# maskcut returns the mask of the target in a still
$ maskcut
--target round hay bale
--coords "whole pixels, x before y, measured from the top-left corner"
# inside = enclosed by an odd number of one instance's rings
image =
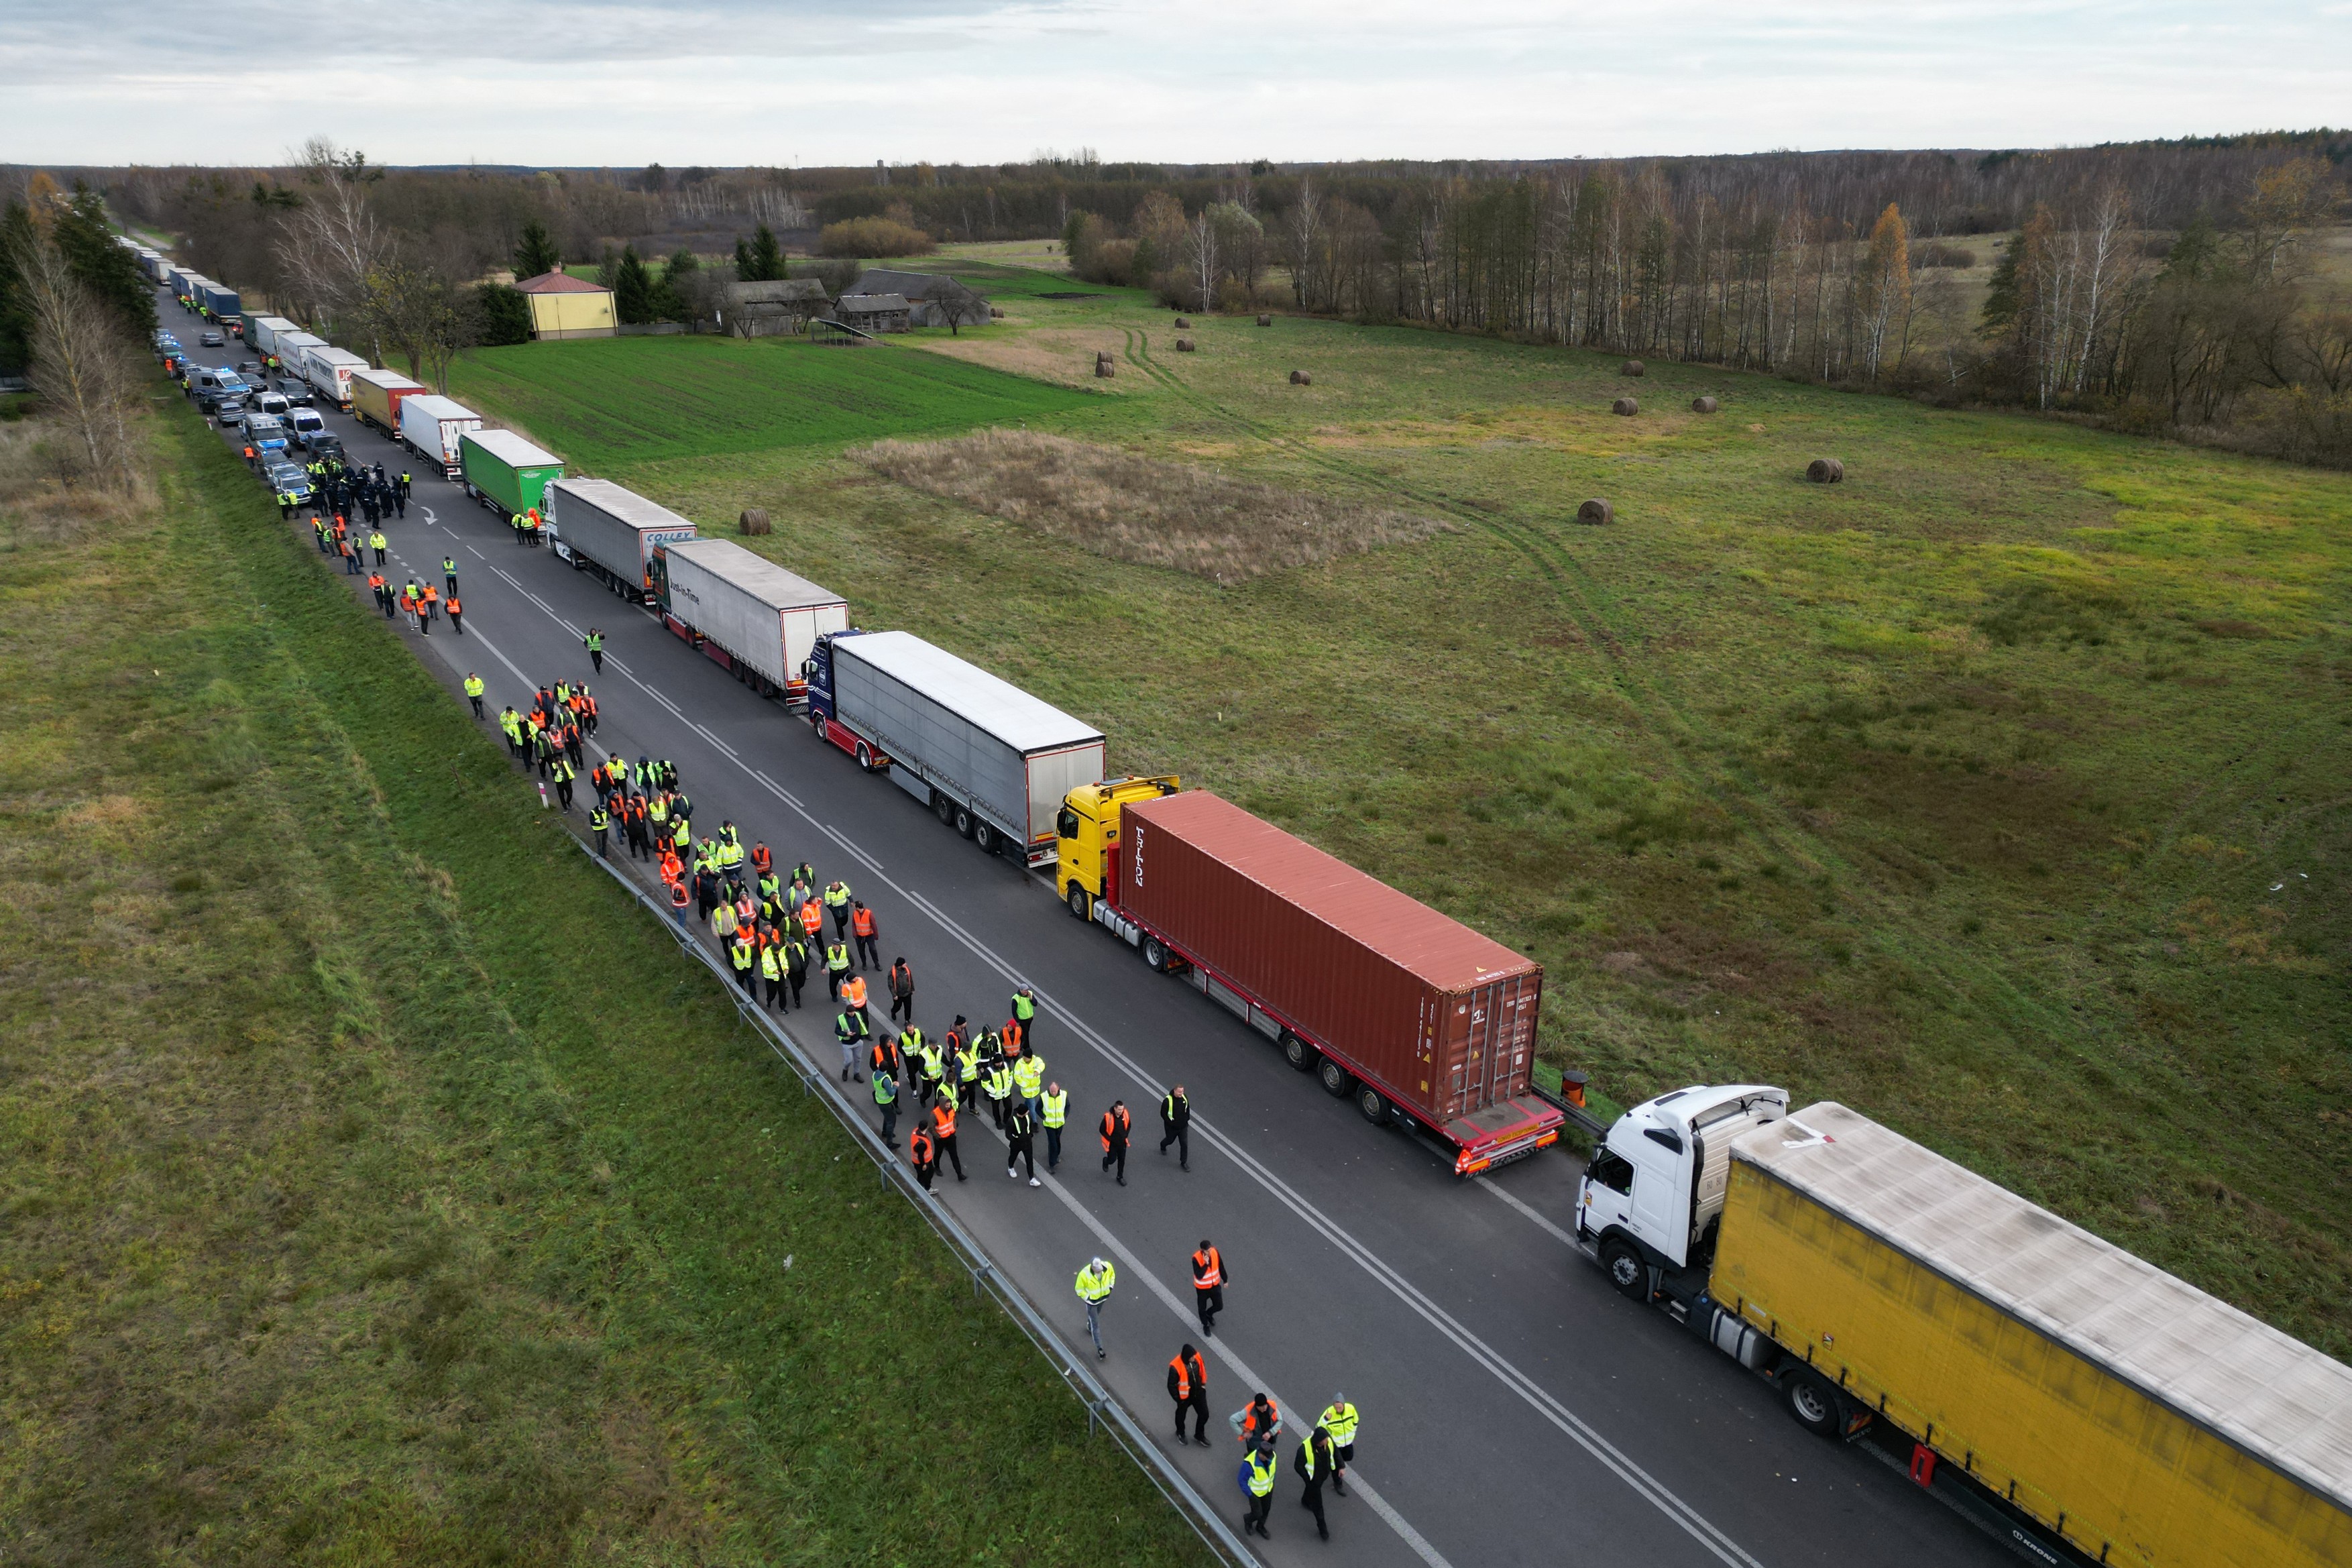
[[[1607,499],[1592,498],[1582,501],[1576,513],[1577,523],[1588,525],[1606,525],[1613,521],[1613,510]]]
[[[1192,321],[1180,315],[1175,319],[1174,326],[1180,330],[1190,329],[1192,325]]]
[[[1116,364],[1109,357],[1106,356],[1097,359],[1095,368],[1095,374],[1099,378],[1113,378],[1116,374]]]
[[[766,535],[772,532],[770,514],[763,508],[748,508],[741,510],[739,519],[739,529],[743,535]]]
[[[1643,361],[1629,359],[1621,365],[1621,374],[1629,377],[1640,377],[1645,374],[1645,367]]]
[[[1814,458],[1807,467],[1806,479],[1811,482],[1821,484],[1841,483],[1844,476],[1842,461],[1834,458]]]
[[[1693,400],[1691,407],[1694,412],[1701,414],[1712,414],[1718,411],[1719,404],[1714,396],[1702,395]]]
[[[1311,375],[1307,373],[1294,369],[1289,374],[1289,381],[1292,385],[1312,385]]]
[[[1004,318],[1004,310],[999,307],[990,307],[990,317],[993,320],[1000,320]]]
[[[1175,340],[1174,347],[1178,353],[1191,353],[1195,352],[1195,344],[1192,339],[1181,337]]]
[[[1631,397],[1619,397],[1612,404],[1612,413],[1622,416],[1633,416],[1639,414],[1639,406],[1637,401]]]
[[[1260,328],[1271,327],[1273,321],[1272,315],[1266,313],[1262,313],[1257,316],[1255,324]]]

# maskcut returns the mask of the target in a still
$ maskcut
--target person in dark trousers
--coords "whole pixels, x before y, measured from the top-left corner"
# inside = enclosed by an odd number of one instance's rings
[[[1299,1505],[1314,1513],[1319,1538],[1328,1541],[1329,1535],[1322,1495],[1324,1482],[1332,1476],[1333,1455],[1328,1433],[1319,1426],[1309,1433],[1294,1456],[1293,1468],[1305,1484]]]
[[[881,969],[878,955],[878,927],[873,912],[861,900],[854,903],[851,922],[859,969]]]
[[[590,821],[600,858],[610,860],[609,841],[610,816],[607,808],[601,804],[592,808]]]
[[[910,1131],[908,1152],[910,1165],[919,1183],[927,1194],[930,1189],[932,1178],[936,1166],[934,1142],[925,1126],[924,1119],[919,1116]]]
[[[1102,1169],[1108,1173],[1116,1163],[1118,1185],[1126,1185],[1124,1171],[1131,1126],[1131,1118],[1122,1100],[1118,1100],[1104,1114],[1098,1130],[1103,1150]]]
[[[1032,989],[1024,984],[1013,992],[1010,1003],[1012,1019],[1020,1025],[1025,1049],[1036,1050],[1036,1005]]]
[[[960,1184],[967,1179],[961,1169],[956,1141],[957,1111],[952,1102],[944,1097],[932,1106],[933,1135],[938,1152],[936,1158],[943,1158],[951,1163]]]
[[[1223,1308],[1223,1289],[1227,1279],[1220,1250],[1207,1238],[1203,1238],[1192,1258],[1193,1285],[1196,1292],[1196,1310],[1203,1337],[1213,1337],[1213,1320]]]
[[[796,1007],[803,1006],[802,994],[807,977],[810,949],[799,935],[787,932],[784,944],[786,978],[790,987],[790,1006]]]
[[[462,621],[463,607],[454,587],[447,598],[446,606],[454,634],[464,636]]]
[[[1205,1447],[1208,1410],[1204,1362],[1196,1348],[1189,1342],[1182,1345],[1176,1357],[1171,1360],[1167,1382],[1169,1394],[1175,1405],[1175,1436],[1180,1445],[1186,1443],[1185,1420],[1188,1411],[1193,1415],[1193,1432],[1191,1441]]]
[[[1047,1142],[1047,1171],[1051,1174],[1057,1167],[1061,1152],[1062,1131],[1066,1120],[1067,1094],[1056,1082],[1049,1082],[1041,1101],[1041,1121],[1045,1131]]]
[[[1163,1136],[1159,1145],[1159,1152],[1164,1157],[1171,1142],[1178,1144],[1180,1154],[1180,1169],[1189,1170],[1189,1132],[1190,1107],[1183,1086],[1178,1084],[1162,1100],[1160,1110]]]
[[[1036,1174],[1034,1149],[1034,1121],[1024,1103],[1016,1100],[1012,1103],[1004,1117],[1004,1127],[1009,1147],[1008,1177],[1019,1179],[1016,1168],[1021,1163],[1026,1162],[1028,1184],[1034,1188],[1042,1185]]]
[[[872,1093],[880,1114],[882,1138],[887,1146],[896,1149],[895,1125],[897,1121],[898,1089],[895,1076],[878,1069],[871,1074]]]
[[[1250,1498],[1249,1509],[1244,1518],[1244,1535],[1254,1532],[1265,1539],[1272,1538],[1265,1527],[1278,1467],[1272,1436],[1261,1436],[1248,1450],[1243,1467],[1244,1484]]]
[[[604,635],[599,627],[591,627],[583,639],[583,644],[591,658],[594,671],[601,675],[603,665]]]
[[[901,955],[896,959],[888,975],[888,988],[891,1000],[889,1017],[894,1024],[903,1018],[911,1025],[914,991],[911,971],[905,957]]]

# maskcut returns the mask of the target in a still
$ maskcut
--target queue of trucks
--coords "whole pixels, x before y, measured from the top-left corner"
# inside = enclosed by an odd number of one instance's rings
[[[1826,1437],[1867,1443],[2031,1562],[2162,1568],[2340,1568],[2352,1563],[2352,1370],[1846,1107],[1828,1102],[1792,1111],[1785,1089],[1739,1085],[1685,1088],[1638,1105],[1599,1131],[1570,1216],[1574,1242],[1624,1297],[1667,1317],[1771,1387],[1796,1421]],[[353,372],[353,405],[495,508],[545,517],[557,558],[656,610],[672,633],[808,720],[816,737],[904,790],[975,846],[1049,875],[1070,914],[1129,945],[1150,968],[1197,988],[1371,1121],[1417,1129],[1451,1152],[1456,1173],[1472,1176],[1557,1142],[1563,1108],[1531,1082],[1544,983],[1541,966],[1223,799],[1169,775],[1111,777],[1100,731],[908,632],[856,629],[843,598],[620,486],[564,474],[561,461],[443,397]]]

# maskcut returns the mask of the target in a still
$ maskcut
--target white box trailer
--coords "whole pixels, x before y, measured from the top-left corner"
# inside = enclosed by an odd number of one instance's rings
[[[887,767],[900,786],[986,850],[1018,855],[1033,865],[1053,858],[1056,845],[1055,817],[1068,791],[1105,777],[1102,732],[1001,679],[908,632],[829,636],[821,643],[811,671],[810,709],[815,731],[875,769]]]
[[[806,681],[801,668],[814,656],[819,638],[848,629],[848,606],[843,597],[726,539],[700,539],[665,546],[653,574],[666,625],[747,681],[796,707],[805,701]]]
[[[547,484],[541,509],[553,552],[635,602],[653,603],[653,568],[656,549],[696,538],[698,530],[691,521],[609,480],[567,477]]]
[[[321,344],[306,350],[304,376],[316,392],[330,398],[341,411],[350,413],[352,399],[350,379],[353,373],[370,368],[365,358],[351,352]]]
[[[247,341],[263,354],[280,354],[277,345],[281,335],[300,332],[299,325],[288,319],[274,315],[256,315],[248,318],[247,323]]]
[[[460,445],[463,435],[482,430],[482,416],[445,395],[421,395],[403,399],[398,409],[400,439],[425,460],[439,463],[446,478],[455,479],[460,472]]]
[[[282,374],[308,383],[307,361],[310,349],[328,347],[323,339],[308,332],[298,330],[290,331],[278,331],[274,338],[274,352],[278,359]]]

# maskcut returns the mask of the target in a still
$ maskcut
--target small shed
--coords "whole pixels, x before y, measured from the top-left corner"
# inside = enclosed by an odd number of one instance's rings
[[[845,294],[836,302],[835,316],[842,322],[868,332],[901,332],[909,329],[912,312],[910,303],[903,295],[893,293]]]
[[[821,281],[811,278],[751,282],[734,282],[727,284],[724,325],[730,335],[751,337],[806,331],[809,322],[829,314],[831,302]]]
[[[614,336],[618,323],[612,289],[557,270],[521,281],[515,286],[529,301],[536,338],[543,340]]]
[[[908,300],[911,326],[977,325],[991,318],[986,300],[950,275],[868,267],[845,291],[845,295],[898,295]],[[961,322],[950,322],[950,300],[961,301],[961,309],[953,312]]]

